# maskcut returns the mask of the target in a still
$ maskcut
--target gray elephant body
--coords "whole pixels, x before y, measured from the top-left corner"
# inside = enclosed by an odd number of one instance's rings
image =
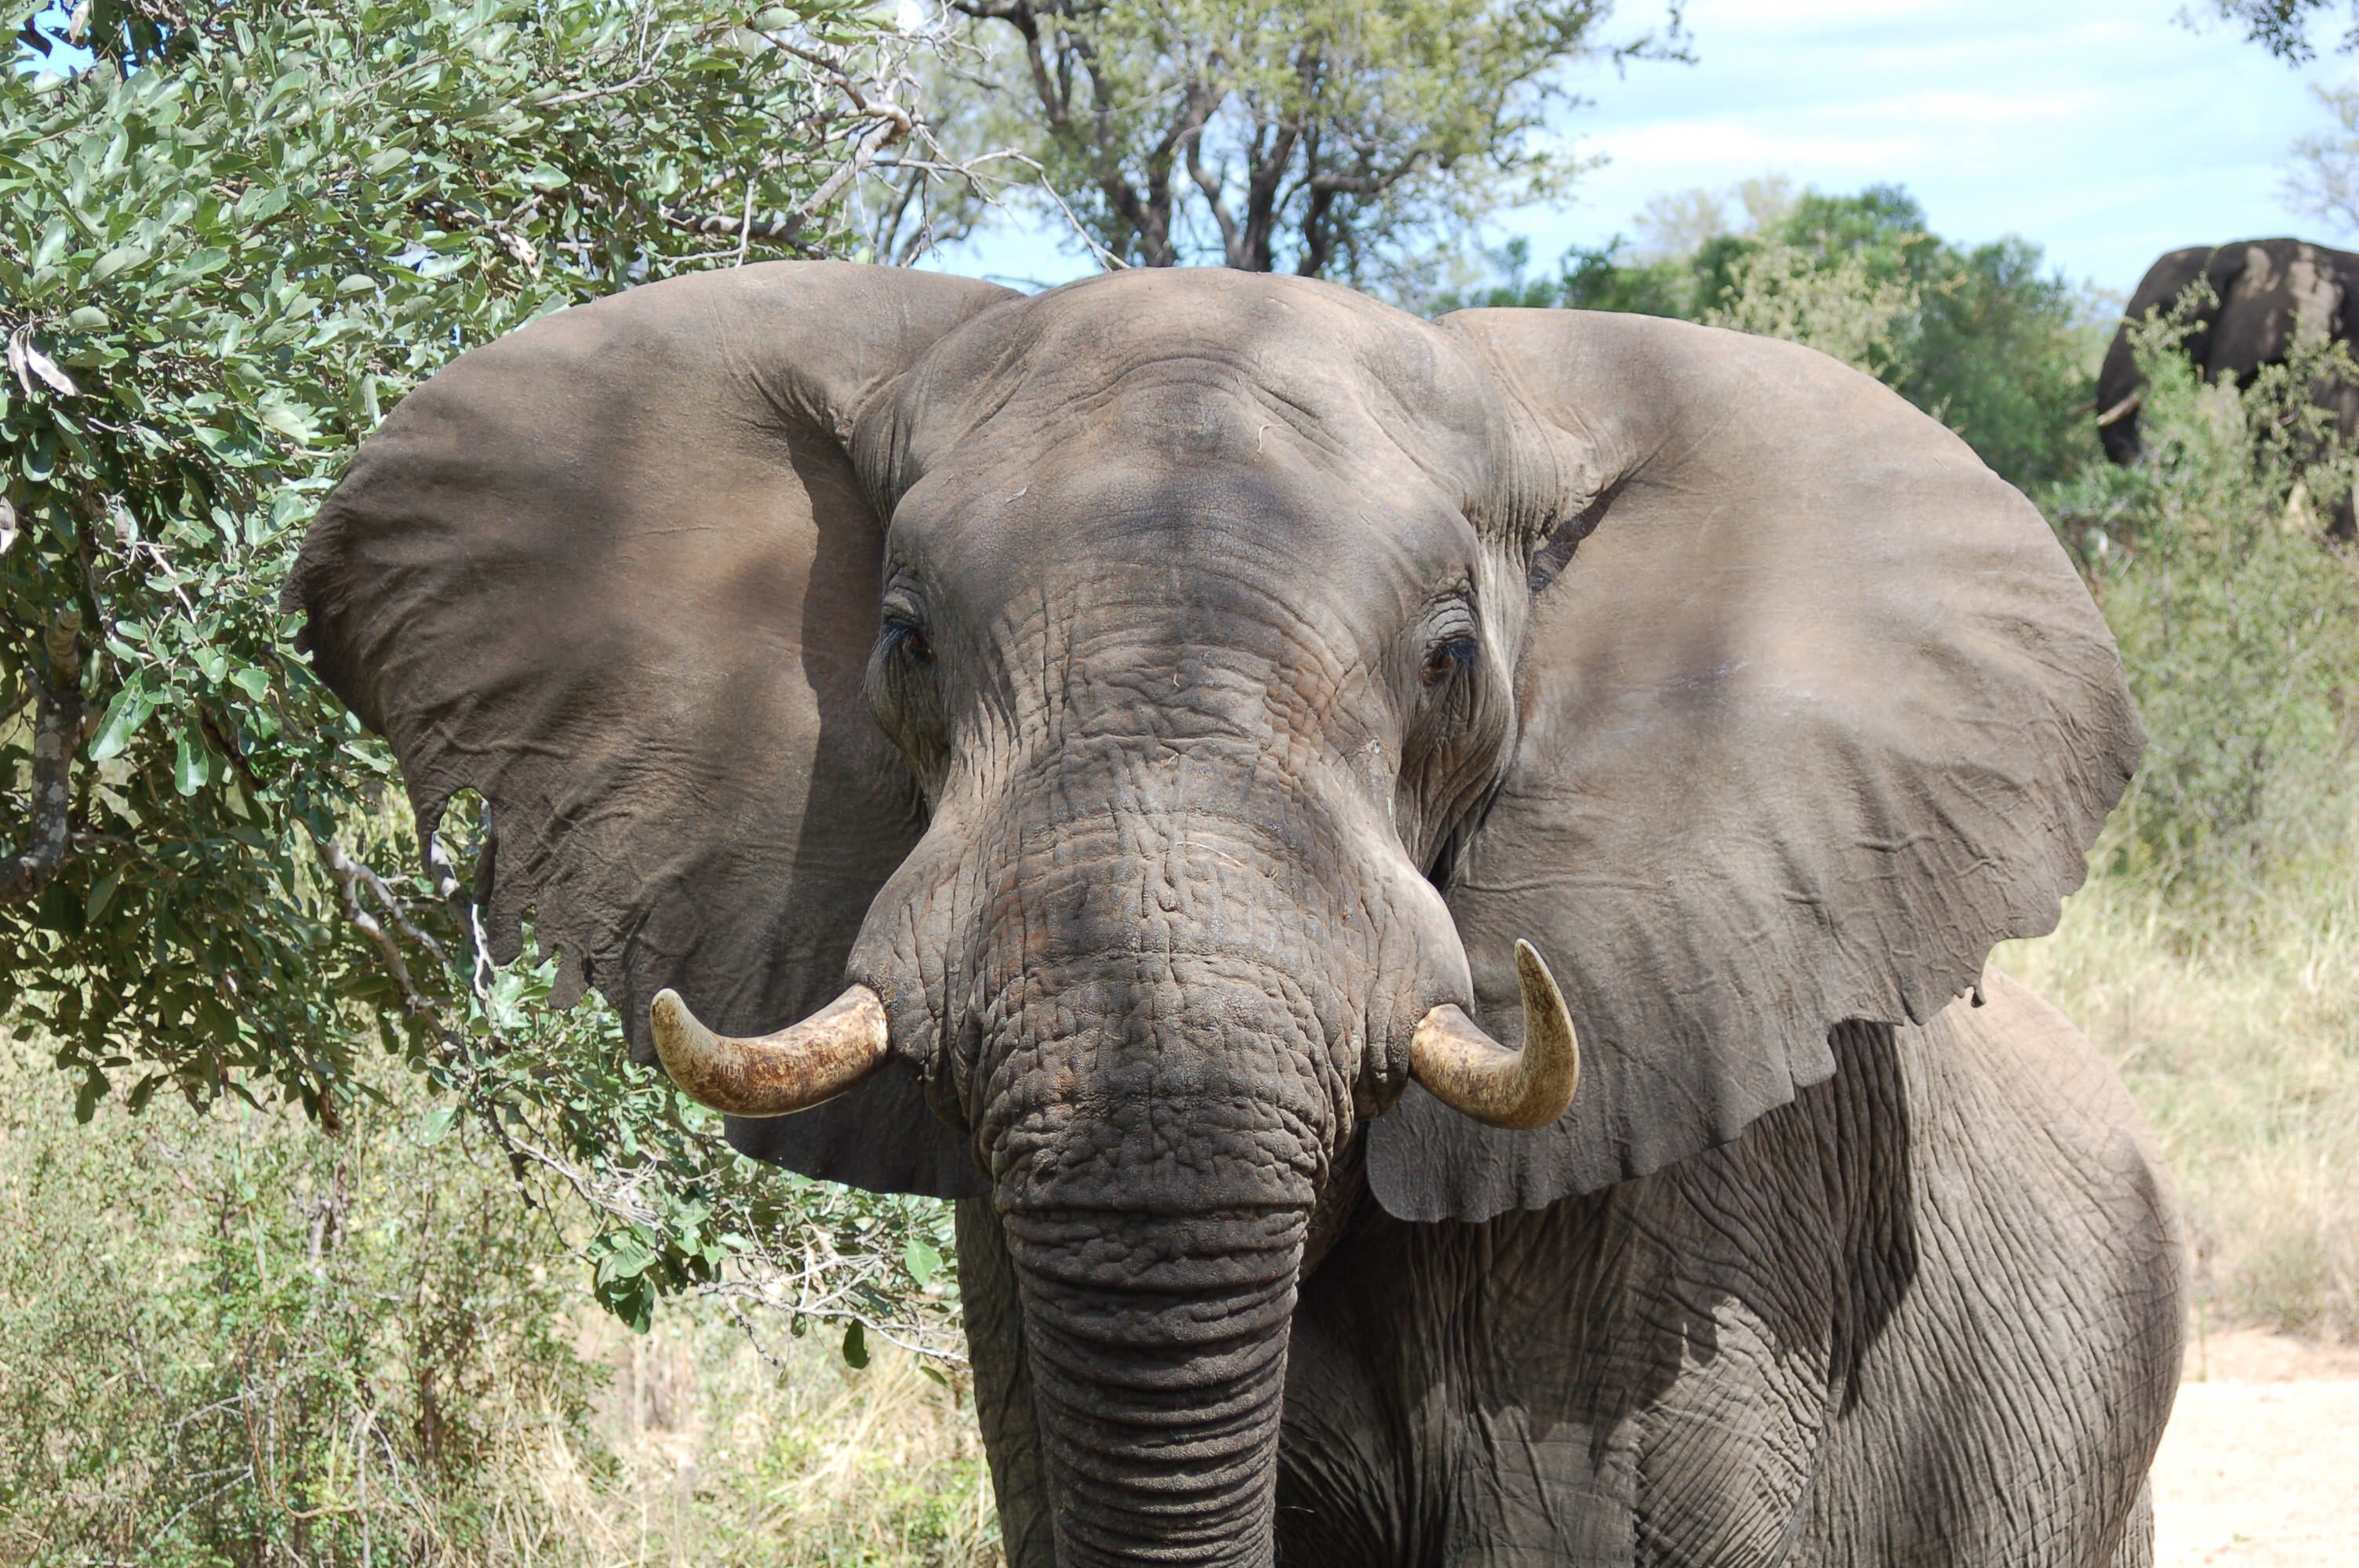
[[[2136,1553],[2136,1498],[2168,1400],[2179,1313],[2171,1224],[2136,1115],[2071,1034],[2006,984],[1962,1012],[1995,941],[2050,930],[2143,744],[2111,633],[2042,517],[1951,434],[1873,381],[1798,346],[1640,317],[1476,309],[1429,323],[1330,285],[1223,272],[1120,274],[1029,297],[940,275],[784,263],[658,283],[548,319],[459,360],[397,407],[321,510],[288,589],[323,677],[393,743],[427,830],[456,789],[480,790],[500,828],[483,916],[495,957],[516,956],[525,916],[564,957],[559,1000],[597,985],[646,1052],[656,1033],[815,1084],[800,1024],[755,1041],[686,1032],[686,1007],[731,1034],[772,1029],[841,994],[837,1098],[715,1098],[739,1149],[810,1175],[957,1199],[979,1405],[1019,1562],[1254,1568],[1286,1562],[2015,1563],[2102,1568]],[[1552,1098],[1488,1093],[1546,1062]]]
[[[1360,1184],[1337,1217],[1332,1246],[1307,1269],[1291,1335],[1277,1498],[1278,1563],[1336,1568],[1682,1564],[1804,1568],[2132,1568],[2153,1559],[2144,1477],[2177,1390],[2184,1303],[2181,1225],[2153,1142],[2111,1068],[2060,1014],[2010,978],[1990,972],[1983,1008],[1962,1000],[1925,1027],[1852,1025],[1838,1033],[1838,1074],[1729,1144],[1597,1194],[1469,1225],[1395,1220]],[[1005,1248],[985,1202],[962,1205],[960,1248],[978,1392],[1012,1568],[1053,1564]]]
[[[2181,347],[2205,380],[2242,385],[2265,365],[2282,363],[2298,338],[2307,336],[2348,343],[2359,326],[2359,255],[2286,237],[2181,249],[2157,259],[2136,288],[2101,367],[2096,392],[2101,441],[2109,459],[2117,464],[2132,463],[2142,452],[2137,396],[2143,384],[2131,341],[2131,325],[2157,312],[2184,311],[2190,329]],[[2359,388],[2337,378],[2314,388],[2314,401],[2334,415],[2336,436],[2345,443],[2359,436]],[[2329,531],[2344,539],[2354,535],[2354,509],[2348,496],[2336,503]]]

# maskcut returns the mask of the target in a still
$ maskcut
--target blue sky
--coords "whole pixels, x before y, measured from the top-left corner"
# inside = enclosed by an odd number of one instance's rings
[[[2278,171],[2294,137],[2329,124],[2307,85],[2359,75],[2359,60],[2329,59],[2296,71],[2217,24],[2180,25],[2180,0],[1691,0],[1687,10],[1697,65],[1634,64],[1622,78],[1602,68],[1575,78],[1589,104],[1558,116],[1557,133],[1611,161],[1584,178],[1570,203],[1503,214],[1495,232],[1527,234],[1538,259],[1635,231],[1633,217],[1652,194],[1775,172],[1832,192],[1898,182],[1920,200],[1937,233],[1969,243],[2017,232],[2036,241],[2071,277],[2126,293],[2157,254],[2180,245],[2284,232],[2354,243],[2281,205]],[[1093,270],[1042,227],[992,232],[944,257],[946,268],[1050,281]],[[1649,15],[1638,0],[1622,0],[1625,25]]]

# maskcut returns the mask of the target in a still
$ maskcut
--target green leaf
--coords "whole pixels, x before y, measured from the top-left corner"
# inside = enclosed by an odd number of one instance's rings
[[[77,1091],[74,1108],[75,1120],[86,1125],[92,1118],[97,1104],[108,1092],[110,1086],[104,1073],[94,1065],[88,1067],[86,1076]]]
[[[904,1254],[905,1265],[919,1286],[923,1289],[940,1267],[943,1260],[940,1253],[922,1239],[913,1237],[907,1244]]]
[[[842,1345],[842,1357],[846,1365],[854,1369],[864,1369],[870,1364],[870,1356],[865,1342],[864,1325],[855,1319],[848,1327]]]
[[[19,468],[25,478],[35,484],[47,484],[53,476],[55,465],[55,442],[51,431],[44,429],[37,432],[34,440],[19,448]]]
[[[85,923],[94,924],[100,919],[110,903],[122,881],[123,871],[118,868],[105,873],[94,883],[85,909]]]
[[[71,227],[63,217],[53,217],[48,224],[32,257],[32,270],[37,274],[46,271],[65,253],[73,234]]]
[[[109,327],[109,319],[103,310],[94,306],[83,306],[71,312],[67,319],[68,326],[79,331],[91,332],[103,332]]]
[[[202,741],[189,730],[183,729],[176,737],[175,789],[182,796],[193,795],[209,779],[211,769],[210,752]]]
[[[119,246],[105,252],[92,265],[87,277],[91,283],[102,282],[117,273],[147,262],[150,254],[146,247],[135,244]]]
[[[136,686],[127,686],[118,692],[110,705],[100,731],[91,745],[90,757],[92,762],[103,762],[121,753],[158,706],[155,698]]]
[[[245,222],[257,224],[267,221],[288,209],[291,192],[283,185],[273,185],[266,188],[258,186],[249,189],[237,203],[238,217]]]
[[[373,292],[377,287],[377,281],[368,275],[356,273],[346,276],[337,284],[337,293],[341,296],[351,296]]]
[[[317,426],[308,411],[285,401],[272,401],[262,406],[257,411],[257,417],[262,424],[307,445],[317,434]]]

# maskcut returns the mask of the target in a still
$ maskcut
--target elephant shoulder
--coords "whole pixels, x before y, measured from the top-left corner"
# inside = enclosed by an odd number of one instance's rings
[[[2134,1251],[2177,1251],[2180,1225],[2175,1194],[2155,1136],[2112,1064],[2078,1027],[2038,994],[1994,966],[1987,968],[1979,992],[1983,1005],[1963,998],[1922,1025],[1896,1030],[1898,1060],[1908,1111],[1912,1167],[1941,1184],[1957,1176],[1976,1191],[1978,1207],[2008,1211],[1995,1217],[2025,1242],[2039,1230],[2036,1216],[2060,1225],[2100,1219],[2114,1240]]]

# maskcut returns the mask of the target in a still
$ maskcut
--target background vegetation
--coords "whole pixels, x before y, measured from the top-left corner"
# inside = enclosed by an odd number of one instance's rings
[[[1108,261],[1211,260],[1355,278],[1428,311],[1472,303],[1644,310],[1804,341],[1872,373],[1957,431],[2047,510],[2119,635],[2154,745],[2058,935],[2001,955],[2092,1032],[2155,1118],[2194,1218],[2201,1317],[2359,1337],[2359,875],[2354,875],[2359,575],[2318,524],[2353,474],[2303,392],[2350,363],[2321,344],[2245,388],[2202,386],[2171,359],[2172,323],[2147,330],[2147,461],[2121,471],[2099,460],[2087,406],[2112,315],[2020,241],[1954,245],[1899,189],[1829,195],[1767,179],[1658,200],[1634,239],[1538,268],[1518,245],[1469,258],[1451,237],[1504,201],[1577,175],[1529,137],[1569,59],[1682,47],[1678,24],[1612,36],[1598,4],[1430,5],[1375,12],[981,0],[889,17],[843,0],[756,7],[691,0],[389,0],[356,5],[95,0],[80,14],[0,0],[20,63],[0,84],[0,1561],[187,1564],[994,1562],[996,1546],[957,1345],[955,1271],[940,1206],[865,1197],[751,1167],[655,1076],[631,1066],[597,1002],[552,1010],[549,964],[488,965],[473,939],[470,814],[419,845],[386,756],[308,676],[275,595],[311,507],[386,406],[451,355],[551,308],[681,270],[788,254],[910,260],[1010,195],[1060,210]],[[2270,47],[2294,53],[2325,0],[2218,0]],[[2318,211],[2346,208],[2359,138],[2297,149]]]
[[[2076,470],[2093,452],[2090,429],[2072,411],[2093,394],[2095,362],[2114,323],[2086,290],[2042,269],[2038,248],[2017,237],[1965,248],[1932,235],[1921,206],[1903,189],[1879,185],[1852,195],[1832,196],[1768,177],[1718,191],[1694,190],[1658,197],[1640,219],[1641,240],[1566,254],[1552,272],[1533,275],[1528,249],[1516,243],[1484,255],[1474,276],[1437,293],[1433,308],[1481,304],[1634,310],[1767,333],[1807,343],[1875,375],[1958,431],[1999,472],[2027,490],[2052,483]]]
[[[0,1561],[33,1568],[115,1563],[155,1568],[218,1568],[218,1564],[680,1565],[964,1564],[990,1562],[995,1538],[979,1447],[959,1374],[927,1376],[908,1354],[881,1345],[864,1370],[847,1366],[833,1336],[748,1336],[723,1301],[680,1303],[639,1336],[598,1309],[548,1209],[522,1204],[506,1158],[395,1065],[371,1065],[341,1132],[231,1100],[204,1112],[166,1100],[137,1117],[112,1099],[79,1126],[49,1065],[22,1043],[0,1043]]]

